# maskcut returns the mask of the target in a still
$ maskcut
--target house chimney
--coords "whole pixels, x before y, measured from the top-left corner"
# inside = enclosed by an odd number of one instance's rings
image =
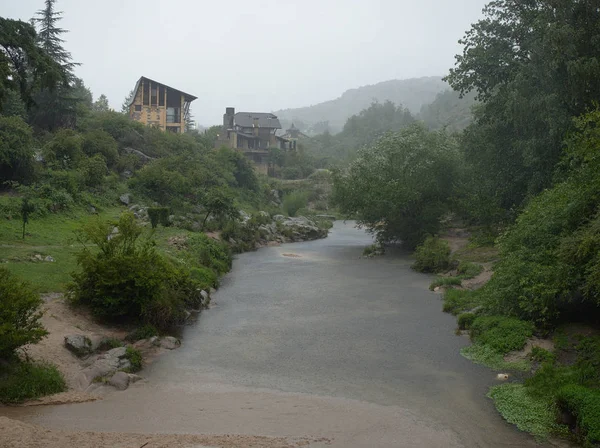
[[[224,130],[231,129],[233,128],[234,122],[235,108],[231,107],[226,107],[226,112],[223,116],[223,124]]]

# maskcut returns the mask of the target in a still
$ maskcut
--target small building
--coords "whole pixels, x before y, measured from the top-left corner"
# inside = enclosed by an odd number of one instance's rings
[[[188,118],[190,105],[197,97],[166,85],[142,76],[136,83],[132,100],[129,106],[129,115],[133,120],[138,121],[148,126],[154,126],[160,128],[161,130],[176,133],[184,133],[186,120]]]
[[[289,142],[290,149],[297,149],[297,141],[308,137],[306,134],[302,133],[299,129],[295,127],[294,123],[292,122],[291,126],[281,137],[288,140]]]
[[[269,148],[278,148],[284,150],[290,149],[290,140],[275,134],[282,127],[276,115],[270,113],[240,112],[236,113],[234,108],[228,107],[223,117],[223,128],[216,141],[216,147],[227,146],[241,151],[251,160],[255,162],[258,171],[266,174],[270,174],[269,153]]]

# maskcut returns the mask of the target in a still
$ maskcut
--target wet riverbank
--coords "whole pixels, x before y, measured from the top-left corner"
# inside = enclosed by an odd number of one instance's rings
[[[243,434],[325,438],[335,446],[535,446],[534,441],[503,421],[485,395],[496,374],[461,357],[459,351],[469,340],[454,336],[455,318],[442,313],[439,296],[426,290],[431,278],[411,271],[408,255],[394,252],[374,259],[361,258],[363,248],[372,242],[369,234],[337,221],[328,238],[304,243],[287,244],[240,255],[213,299],[213,306],[193,325],[185,328],[182,348],[158,359],[143,372],[150,381],[109,396],[100,402],[8,411],[8,415],[53,428],[118,432]]]

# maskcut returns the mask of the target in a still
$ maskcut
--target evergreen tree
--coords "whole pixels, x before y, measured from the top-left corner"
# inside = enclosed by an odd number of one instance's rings
[[[62,20],[62,12],[55,10],[55,6],[56,0],[46,0],[44,9],[37,11],[37,17],[33,19],[38,25],[38,36],[39,44],[52,59],[63,67],[71,79],[73,78],[73,68],[81,64],[72,61],[71,54],[63,48],[64,39],[60,36],[68,31],[57,26],[58,21]]]
[[[184,118],[185,126],[185,133],[189,132],[194,131],[196,127],[195,122],[193,119],[193,115],[191,114],[191,110],[188,110],[188,111]]]
[[[94,111],[101,112],[105,112],[110,111],[110,108],[108,100],[106,96],[107,95],[101,94],[99,98],[93,103],[92,107]]]
[[[131,103],[134,97],[134,90],[131,90],[127,96],[126,97],[122,105],[121,112],[121,113],[125,114],[129,114],[129,106]]]

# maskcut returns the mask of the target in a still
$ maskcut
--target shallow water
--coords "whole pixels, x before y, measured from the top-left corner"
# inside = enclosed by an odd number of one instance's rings
[[[213,308],[203,313],[197,322],[183,330],[183,347],[158,358],[141,373],[149,380],[97,402],[20,410],[18,416],[27,421],[59,428],[106,431],[196,433],[228,433],[295,436],[321,436],[331,438],[333,446],[355,447],[440,446],[536,446],[532,439],[503,421],[485,395],[496,374],[461,357],[459,351],[469,340],[454,335],[455,318],[441,312],[441,298],[427,289],[430,277],[411,271],[409,256],[400,252],[372,259],[360,258],[363,248],[372,242],[369,235],[347,223],[337,222],[327,239],[272,247],[240,255],[213,300]]]

